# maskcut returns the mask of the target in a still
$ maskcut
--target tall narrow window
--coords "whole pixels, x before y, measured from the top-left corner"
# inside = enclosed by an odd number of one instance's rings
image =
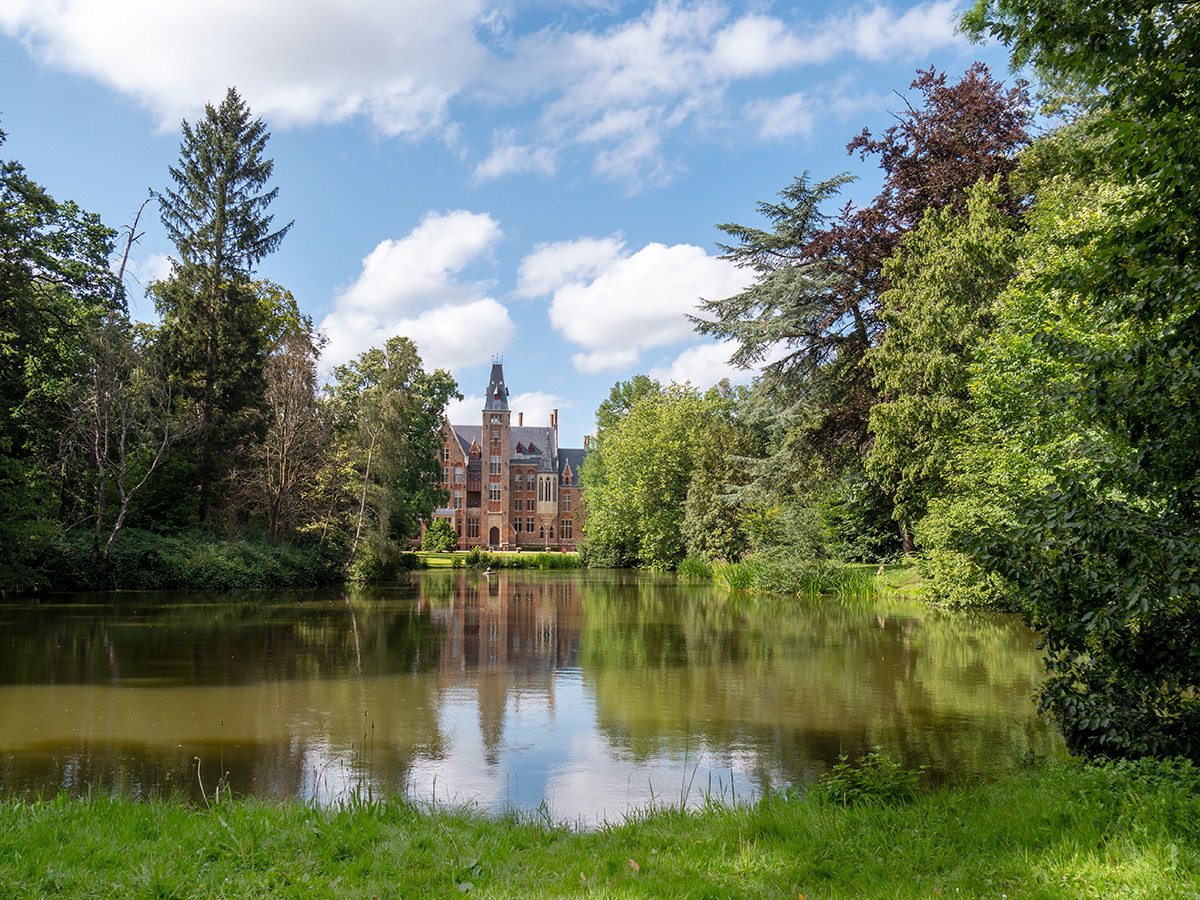
[[[490,457],[490,474],[501,474],[501,457],[498,455],[494,455]]]
[[[463,479],[463,468],[460,466],[456,466],[454,472],[455,470],[455,483],[462,483]]]
[[[491,483],[489,486],[489,501],[501,501],[501,486],[497,483]]]
[[[563,512],[571,512],[571,494],[567,491],[563,496]]]
[[[535,526],[535,518],[532,516],[528,516],[526,520],[527,526],[527,531],[531,534],[533,533]]]
[[[443,482],[449,483],[449,467],[443,467]]]
[[[568,519],[563,519],[560,524],[560,537],[564,540],[572,540],[572,521]]]
[[[462,507],[463,492],[460,490],[454,490],[454,509],[461,509]]]

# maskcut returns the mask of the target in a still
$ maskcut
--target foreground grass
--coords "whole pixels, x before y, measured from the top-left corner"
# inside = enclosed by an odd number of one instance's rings
[[[332,809],[225,801],[209,811],[175,804],[96,800],[0,805],[0,897],[271,898],[525,897],[818,898],[1058,898],[1111,897],[1194,898],[1200,890],[1200,775],[1187,766],[1088,767],[1064,764],[1019,774],[991,785],[929,793],[906,803],[839,806],[826,802],[778,799],[735,808],[714,805],[693,814],[667,809],[582,834],[535,818],[421,809],[398,800]]]

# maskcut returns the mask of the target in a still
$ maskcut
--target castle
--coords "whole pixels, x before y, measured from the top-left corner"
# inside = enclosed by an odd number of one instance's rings
[[[451,505],[434,511],[434,519],[448,519],[459,537],[458,549],[481,548],[499,550],[546,548],[575,551],[581,538],[582,513],[579,474],[587,450],[559,448],[557,430],[557,409],[551,414],[549,426],[523,426],[523,413],[518,413],[516,426],[511,423],[502,363],[494,359],[480,425],[453,425],[445,418],[442,428],[442,486],[450,493]]]

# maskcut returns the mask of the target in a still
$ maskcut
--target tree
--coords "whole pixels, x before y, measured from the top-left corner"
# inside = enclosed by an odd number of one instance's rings
[[[755,390],[765,395],[761,402],[779,418],[777,448],[759,480],[795,482],[794,473],[816,464],[835,472],[859,466],[870,441],[866,422],[877,395],[866,351],[881,338],[880,299],[889,282],[882,264],[900,248],[902,238],[928,210],[965,208],[965,190],[980,179],[1004,175],[1014,169],[1016,152],[1028,143],[1028,98],[1023,83],[1005,91],[984,66],[975,63],[955,85],[933,70],[921,71],[911,85],[924,96],[920,107],[909,106],[878,141],[866,129],[846,148],[863,156],[879,155],[885,175],[883,190],[870,206],[857,210],[848,205],[832,220],[822,210],[850,179],[846,174],[812,185],[807,172],[781,193],[781,203],[757,205],[771,230],[727,224],[718,227],[737,241],[723,246],[724,257],[755,271],[755,285],[739,295],[701,302],[702,316],[693,319],[697,330],[737,344],[732,361],[744,367],[768,361]],[[1006,195],[1005,203],[1015,209],[1018,199]]]
[[[0,161],[0,510],[0,585],[20,587],[32,577],[30,565],[54,531],[61,505],[79,503],[71,512],[81,512],[84,504],[53,464],[59,460],[61,429],[69,414],[65,401],[75,383],[85,377],[86,346],[91,333],[98,327],[117,286],[108,265],[115,233],[70,201],[56,201],[14,161]]]
[[[689,385],[673,385],[644,393],[634,401],[625,414],[602,433],[596,450],[603,462],[604,479],[586,481],[584,490],[586,546],[590,557],[607,565],[640,565],[657,568],[672,568],[686,553],[683,527],[688,491],[706,429],[711,422],[714,402]]]
[[[273,217],[266,212],[279,188],[266,189],[274,163],[263,155],[269,135],[261,120],[250,120],[250,111],[231,87],[219,108],[206,106],[204,119],[194,127],[184,120],[179,165],[169,170],[177,189],[157,194],[164,226],[180,254],[169,279],[154,286],[155,303],[163,319],[163,342],[184,395],[193,405],[193,414],[199,424],[195,447],[199,497],[199,521],[207,527],[210,521],[215,484],[231,466],[231,459],[262,426],[263,370],[266,354],[261,313],[250,279],[257,262],[276,249],[292,224],[273,230]]]
[[[1041,73],[1091,90],[1089,129],[1106,140],[1114,187],[1095,223],[1088,223],[1034,283],[1043,295],[1062,294],[1090,313],[1106,342],[1075,334],[1046,334],[1037,339],[1052,361],[1077,373],[1069,400],[1105,450],[1102,466],[1088,473],[1062,469],[1054,483],[1015,508],[1012,527],[985,531],[977,545],[979,559],[1015,585],[1030,621],[1043,632],[1051,656],[1041,704],[1057,720],[1074,749],[1111,755],[1184,754],[1200,759],[1200,465],[1200,307],[1200,268],[1194,236],[1200,231],[1200,152],[1194,137],[1200,130],[1200,22],[1194,4],[1127,0],[1059,4],[1052,9],[1028,0],[980,0],[964,22],[976,38],[990,32],[1012,46],[1014,65],[1032,64]]]
[[[319,487],[333,458],[332,429],[318,393],[317,362],[325,339],[315,335],[301,323],[297,330],[284,332],[277,341],[265,367],[266,429],[262,440],[252,447],[245,469],[237,473],[236,479],[254,508],[264,513],[271,538],[279,539],[310,523],[324,504]]]
[[[998,179],[982,181],[971,187],[965,215],[949,207],[930,211],[904,240],[904,251],[885,263],[885,272],[892,286],[883,296],[881,317],[887,327],[884,339],[867,356],[883,398],[870,411],[870,426],[875,438],[865,470],[881,483],[895,482],[893,517],[910,533],[924,516],[930,501],[946,493],[957,479],[956,458],[972,414],[969,390],[972,366],[979,358],[980,346],[997,321],[996,301],[1014,273],[1021,238]]]
[[[438,519],[425,532],[422,549],[429,552],[442,552],[452,550],[457,546],[459,538],[448,519]]]
[[[123,316],[106,322],[94,332],[88,345],[90,377],[78,383],[72,393],[71,423],[83,438],[95,477],[95,520],[92,559],[104,567],[125,524],[133,500],[157,470],[172,445],[186,434],[174,417],[172,385],[158,356],[158,349],[147,329],[134,329]],[[115,492],[116,516],[108,517],[108,492]]]
[[[687,492],[681,529],[687,553],[710,559],[738,560],[751,548],[751,539],[744,525],[746,511],[734,491],[748,482],[750,465],[762,452],[761,434],[737,418],[738,396],[724,380],[718,387],[706,394],[705,401],[711,405],[695,456],[695,465]]]
[[[334,425],[357,484],[351,489],[354,500],[349,509],[349,541],[353,557],[365,540],[374,555],[386,555],[417,533],[418,524],[449,499],[447,492],[439,486],[441,466],[438,454],[441,447],[439,430],[447,402],[453,397],[461,398],[455,382],[445,370],[424,373],[415,345],[408,337],[391,337],[382,349],[373,347],[353,361],[334,370],[335,382],[327,388]]]

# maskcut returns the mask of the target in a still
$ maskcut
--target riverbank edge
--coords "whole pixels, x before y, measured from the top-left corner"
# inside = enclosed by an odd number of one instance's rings
[[[841,807],[827,801],[780,796],[733,806],[713,801],[692,812],[670,807],[627,817],[590,831],[555,822],[546,810],[498,815],[358,796],[335,808],[230,800],[222,796],[208,810],[170,801],[144,803],[108,798],[0,803],[0,895],[16,897],[326,898],[479,897],[864,898],[963,898],[1194,897],[1200,881],[1200,772],[1180,761],[1095,765],[1069,761],[1030,767],[988,784],[931,790],[910,801]]]
[[[48,591],[146,590],[195,590],[216,591],[311,588],[358,582],[348,562],[345,549],[317,543],[295,544],[274,541],[264,537],[220,538],[202,531],[163,535],[127,528],[107,559],[94,559],[91,537],[79,534],[67,535],[46,551],[26,584],[12,587],[15,592]],[[526,568],[555,569],[580,567],[577,554],[534,552],[491,553],[476,551],[445,553],[410,551],[397,553],[389,563],[390,576],[379,583],[395,583],[413,570],[428,568]]]

